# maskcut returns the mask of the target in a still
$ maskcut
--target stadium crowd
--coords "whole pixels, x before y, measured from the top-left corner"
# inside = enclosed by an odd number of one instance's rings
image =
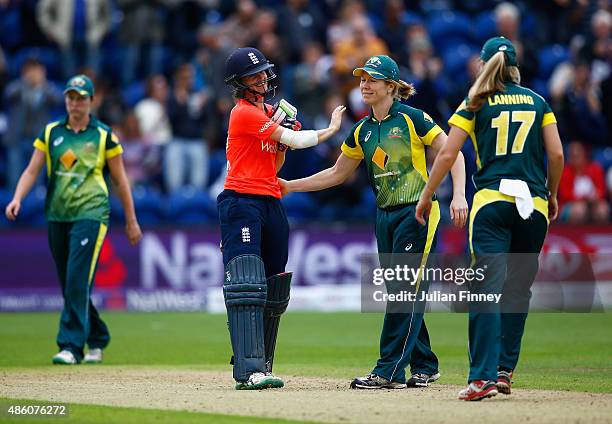
[[[276,65],[277,99],[285,98],[299,108],[299,118],[306,127],[324,127],[334,106],[348,104],[342,129],[333,139],[315,148],[290,152],[280,176],[291,179],[303,177],[333,164],[352,125],[369,112],[361,100],[357,80],[350,72],[374,54],[388,54],[400,64],[403,80],[414,83],[418,94],[407,103],[426,111],[445,129],[447,119],[462,100],[478,69],[478,47],[491,36],[502,35],[512,40],[518,50],[523,84],[541,94],[553,106],[568,158],[559,193],[562,221],[574,223],[608,223],[612,190],[612,1],[562,0],[502,2],[493,0],[380,0],[188,0],[0,0],[0,199],[5,205],[32,151],[32,143],[46,122],[63,114],[63,96],[60,88],[69,76],[82,71],[95,82],[94,110],[97,117],[114,128],[123,145],[127,172],[133,186],[137,212],[143,225],[170,223],[195,224],[217,221],[215,198],[222,188],[225,162],[225,141],[228,117],[234,102],[222,79],[225,59],[235,46],[256,46]],[[376,206],[363,171],[342,186],[312,194],[292,194],[283,200],[292,220],[367,220]],[[43,224],[44,182],[41,178],[38,190],[24,203],[23,224]],[[470,145],[464,149],[469,174],[475,170],[474,153]],[[439,192],[441,199],[448,198],[451,188],[448,182]]]

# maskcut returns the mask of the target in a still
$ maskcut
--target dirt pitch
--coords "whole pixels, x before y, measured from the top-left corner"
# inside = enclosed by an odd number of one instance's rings
[[[247,392],[233,390],[233,381],[230,374],[219,372],[102,366],[59,367],[36,370],[0,370],[0,397],[17,398],[126,407],[164,409],[292,419],[336,423],[405,423],[413,420],[422,423],[460,423],[487,422],[498,417],[512,417],[512,422],[539,423],[612,423],[612,394],[601,394],[517,389],[511,396],[502,396],[476,403],[466,403],[455,400],[459,387],[435,384],[426,389],[415,389],[380,391],[356,391],[348,389],[348,381],[308,377],[286,377],[285,389]]]

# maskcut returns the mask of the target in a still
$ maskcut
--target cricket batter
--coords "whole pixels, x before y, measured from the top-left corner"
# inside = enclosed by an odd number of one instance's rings
[[[520,75],[514,45],[503,36],[488,39],[480,52],[481,70],[466,99],[449,120],[451,128],[447,143],[436,159],[427,184],[416,208],[416,219],[423,225],[432,204],[431,197],[454,161],[458,152],[468,136],[472,139],[477,155],[477,171],[473,178],[477,189],[469,219],[469,241],[476,268],[488,264],[485,281],[471,284],[471,293],[502,293],[502,304],[470,305],[469,322],[469,346],[470,370],[467,387],[459,393],[459,400],[474,401],[494,396],[498,393],[510,394],[513,374],[519,358],[520,347],[529,305],[530,289],[538,269],[538,255],[542,247],[550,219],[554,220],[558,215],[557,191],[563,167],[563,152],[555,117],[546,101],[536,93],[520,84]],[[516,255],[507,257],[505,253],[521,254],[517,261]]]
[[[284,209],[280,201],[281,193],[277,175],[284,162],[286,146],[296,149],[311,147],[329,138],[339,130],[345,106],[339,106],[333,111],[329,127],[321,130],[298,130],[300,126],[291,120],[280,123],[274,120],[275,112],[265,101],[276,89],[270,82],[276,78],[272,65],[258,49],[248,47],[236,49],[228,58],[225,67],[225,81],[232,89],[237,102],[230,115],[226,152],[227,160],[227,176],[223,191],[217,198],[221,230],[223,258],[225,269],[224,294],[228,317],[228,324],[233,352],[233,373],[237,390],[274,388],[283,387],[284,381],[272,373],[274,353],[280,317],[287,307],[289,300],[291,273],[284,273],[288,257],[289,226]]]

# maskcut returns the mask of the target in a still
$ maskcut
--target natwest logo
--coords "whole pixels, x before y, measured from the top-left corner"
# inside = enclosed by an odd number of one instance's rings
[[[261,147],[262,151],[268,152],[271,153],[276,153],[277,151],[278,146],[277,142],[273,141],[267,141],[261,140]]]

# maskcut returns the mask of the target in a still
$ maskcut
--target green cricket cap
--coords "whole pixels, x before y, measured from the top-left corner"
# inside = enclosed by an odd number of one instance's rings
[[[480,58],[485,62],[486,62],[495,54],[500,51],[504,52],[506,60],[506,65],[513,66],[517,66],[516,50],[514,46],[510,40],[502,36],[495,37],[488,39],[483,46],[480,54]]]
[[[368,59],[363,67],[354,69],[353,74],[355,76],[361,76],[364,71],[373,78],[391,80],[399,82],[400,76],[399,68],[396,62],[388,56],[384,55],[376,55],[378,56],[373,56]]]
[[[64,95],[70,91],[75,91],[79,94],[83,96],[92,97],[94,94],[94,87],[92,82],[90,78],[83,74],[71,77],[66,84],[64,91]]]

